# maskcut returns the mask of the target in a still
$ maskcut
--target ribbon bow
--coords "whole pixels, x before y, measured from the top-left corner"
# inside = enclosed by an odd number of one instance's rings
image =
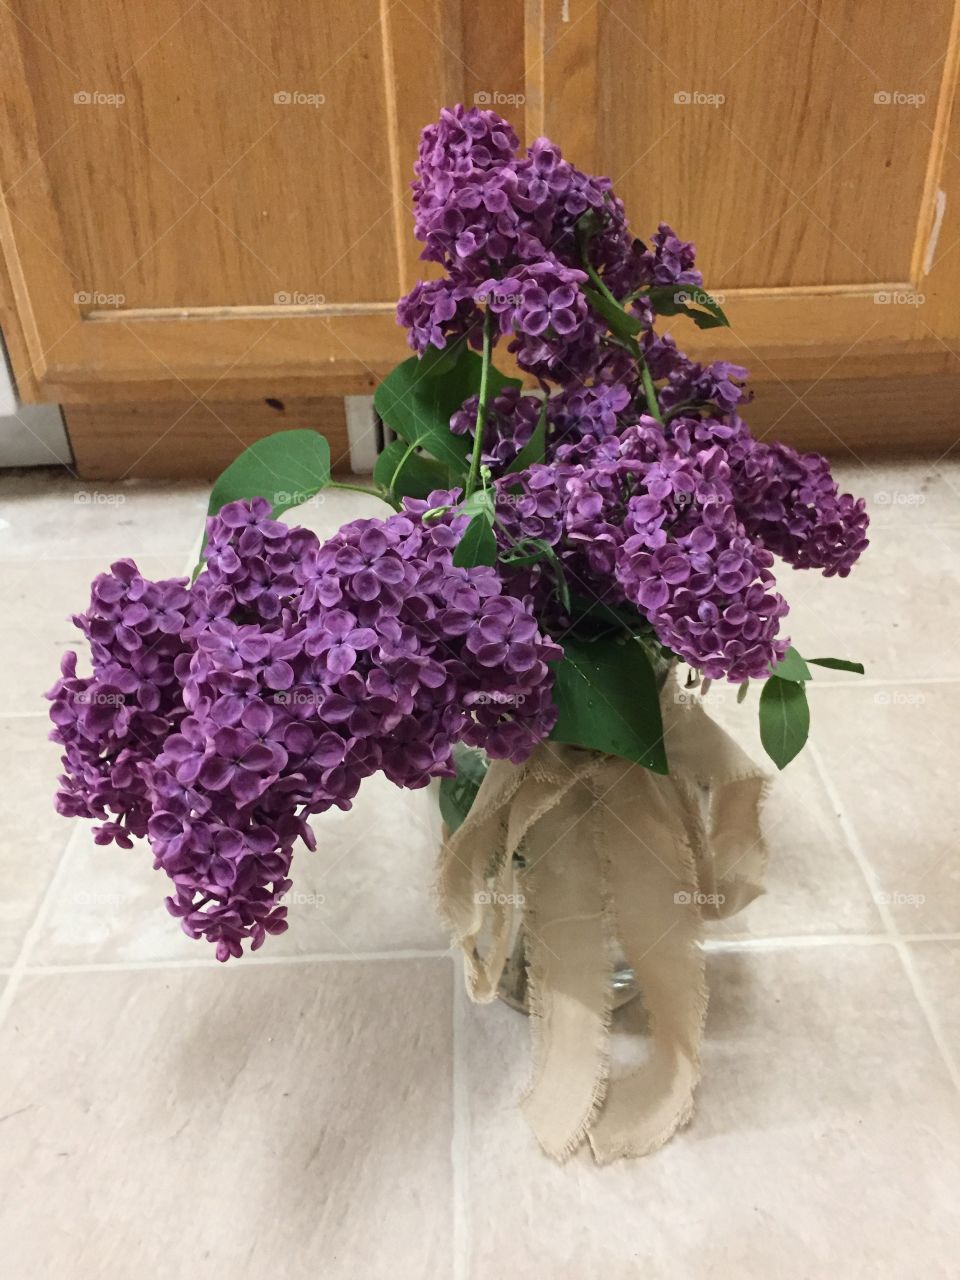
[[[670,776],[659,776],[620,758],[556,743],[542,743],[522,766],[493,761],[464,824],[443,844],[436,886],[441,913],[463,952],[467,992],[478,1003],[493,1001],[521,918],[525,932],[534,1073],[521,1106],[544,1151],[562,1162],[587,1138],[598,1163],[653,1152],[690,1118],[700,1071],[699,1053],[707,1003],[702,947],[703,919],[730,916],[761,893],[766,857],[759,820],[767,779],[697,702],[678,710],[665,734]],[[653,1053],[627,1075],[610,1078],[609,1034],[613,1010],[613,972],[616,955],[623,956],[635,975],[648,1016]]]

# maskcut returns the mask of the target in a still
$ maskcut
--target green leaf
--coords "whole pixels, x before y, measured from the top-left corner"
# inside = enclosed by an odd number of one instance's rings
[[[616,605],[572,593],[570,615],[575,624],[579,627],[584,623],[600,624],[603,630],[608,630],[612,626],[632,635],[642,630],[649,629],[649,624],[643,615],[632,605]]]
[[[454,551],[453,558],[454,566],[469,568],[480,565],[495,565],[497,557],[497,543],[487,515],[482,512],[472,518]]]
[[[519,472],[534,464],[543,462],[545,458],[546,442],[546,421],[547,403],[545,399],[535,429],[530,438],[507,469],[507,473]]]
[[[620,339],[629,340],[635,338],[642,327],[641,322],[638,318],[629,314],[598,290],[588,285],[582,285],[581,289],[590,304],[607,323],[611,332]]]
[[[702,288],[690,285],[667,285],[653,287],[645,291],[655,312],[668,316],[683,314],[689,316],[700,329],[709,329],[717,327],[729,327],[729,321],[720,305]]]
[[[563,639],[564,657],[557,663],[553,696],[559,712],[558,722],[550,736],[555,741],[590,748],[625,758],[661,774],[668,772],[656,678],[649,660],[638,642],[630,640],[620,643],[611,638],[586,641],[568,635]]]
[[[447,473],[442,464],[416,451],[410,452],[410,446],[405,440],[397,439],[388,444],[376,460],[373,470],[373,478],[376,483],[400,497],[426,498],[432,490],[447,488]]]
[[[308,500],[330,482],[330,452],[328,443],[322,435],[310,429],[298,429],[274,433],[252,444],[222,472],[213,485],[208,508],[209,515],[216,514],[222,507],[234,501],[262,497],[270,501],[275,516]]]
[[[864,674],[864,666],[860,663],[848,660],[832,658],[810,658],[808,662],[825,668],[850,672],[862,675]]]
[[[452,342],[448,342],[444,349],[429,346],[419,358],[421,371],[428,377],[441,375],[453,369],[468,349],[465,338]]]
[[[745,680],[740,684],[736,698],[737,703],[740,704],[744,701],[747,696],[750,682],[749,680]]]
[[[489,766],[489,762],[482,751],[456,743],[453,748],[453,762],[456,769],[456,777],[442,778],[440,784],[439,806],[443,820],[450,832],[455,832],[463,822],[472,807],[481,784]]]
[[[463,513],[471,516],[484,515],[491,526],[494,521],[494,495],[491,490],[479,489],[460,504],[459,510]]]
[[[451,468],[457,478],[466,474],[472,443],[470,437],[454,435],[449,428],[450,418],[468,397],[479,392],[482,361],[475,353],[465,351],[451,368],[424,366],[421,358],[413,357],[399,364],[376,389],[374,399],[377,412],[396,434],[409,443],[415,443]],[[489,374],[489,395],[491,399],[506,386],[521,386],[520,380],[507,378],[491,367]]]
[[[767,753],[779,769],[783,769],[803,748],[809,732],[809,709],[803,684],[771,675],[765,683],[761,692],[759,704],[759,717],[761,741]]]
[[[787,651],[782,661],[772,670],[770,674],[785,680],[801,682],[811,679],[812,675],[805,661],[796,649],[791,646]]]

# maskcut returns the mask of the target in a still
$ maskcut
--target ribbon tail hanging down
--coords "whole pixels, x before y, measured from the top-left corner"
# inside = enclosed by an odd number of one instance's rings
[[[669,781],[635,766],[625,772],[620,761],[610,760],[595,782],[598,787],[607,786],[596,819],[606,889],[623,953],[635,976],[649,1019],[651,1050],[648,1060],[629,1074],[610,1080],[606,1101],[588,1136],[599,1164],[624,1156],[641,1156],[656,1150],[689,1119],[700,1074],[700,1046],[707,1002],[694,860]]]

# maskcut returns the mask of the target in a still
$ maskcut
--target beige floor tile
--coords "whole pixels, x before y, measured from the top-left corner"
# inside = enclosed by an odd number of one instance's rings
[[[70,836],[70,825],[54,810],[54,796],[59,768],[59,748],[46,739],[50,725],[44,716],[28,717],[0,717],[0,766],[5,802],[0,808],[0,877],[3,887],[0,897],[0,967],[13,964]]]
[[[925,678],[960,675],[960,651],[955,640],[960,622],[960,526],[923,527],[903,521],[875,527],[869,548],[847,578],[824,578],[821,574],[776,566],[777,585],[791,606],[782,628],[803,656],[844,658],[863,662],[868,678]],[[817,668],[817,682],[856,679],[848,675]]]
[[[5,618],[0,633],[0,669],[4,673],[0,697],[0,713],[47,711],[48,705],[43,696],[59,676],[62,654],[72,648],[80,653],[79,671],[89,670],[89,660],[85,658],[86,642],[70,618],[89,606],[91,580],[109,567],[104,557],[66,561],[50,561],[39,567],[32,563],[12,561],[0,564],[0,583],[4,589]],[[181,567],[168,557],[140,556],[137,562],[145,576],[158,578],[176,575]]]
[[[32,561],[79,557],[101,557],[104,569],[115,558],[170,554],[172,560],[165,573],[179,573],[181,559],[202,529],[210,487],[202,483],[167,483],[154,481],[88,482],[75,479],[67,473],[42,469],[29,471],[0,473],[0,559]]]
[[[960,524],[960,467],[950,463],[938,464],[933,460],[882,460],[867,458],[860,462],[840,462],[833,465],[833,473],[841,489],[865,499],[873,528],[890,525]]]
[[[288,905],[290,928],[266,941],[263,956],[445,949],[447,945],[431,895],[439,833],[436,798],[432,789],[403,793],[379,775],[366,781],[350,812],[335,810],[314,819],[319,848],[313,853],[301,845],[295,856]],[[152,855],[145,841],[130,851],[95,845],[86,823],[73,840],[66,865],[50,901],[32,959],[34,963],[75,963],[207,958],[213,954],[208,944],[188,939],[162,904],[170,889],[168,878],[152,867]]]
[[[758,729],[758,690],[752,689],[743,704],[736,703],[736,688],[714,683],[703,702],[708,711],[759,765],[769,770],[771,785],[765,806],[763,826],[768,852],[766,892],[737,915],[707,925],[707,938],[759,937],[845,933],[874,933],[883,927],[871,892],[853,856],[809,753],[804,751],[781,773],[763,752]],[[680,711],[697,695],[681,691]],[[831,713],[825,705],[817,716]]]
[[[956,1063],[960,1066],[960,941],[937,941],[908,944],[922,982],[934,1006],[949,1051],[953,1056]]]
[[[712,994],[701,1091],[693,1124],[653,1157],[597,1168],[585,1151],[560,1168],[543,1157],[514,1103],[528,1072],[527,1026],[523,1017],[501,1006],[459,1008],[471,1122],[467,1140],[473,1215],[471,1280],[603,1277],[607,1280],[802,1280],[830,1276],[883,1280],[946,1280],[955,1274],[955,1242],[960,1225],[955,1189],[960,1169],[960,1128],[956,1096],[893,949],[880,945],[714,956],[708,965]]]
[[[446,960],[252,967],[182,972],[104,973],[24,979],[0,1036],[0,1115],[5,1116],[1,1157],[0,1248],[5,1273],[16,1280],[82,1276],[84,1280],[178,1280],[229,1275],[237,1280],[340,1280],[450,1276],[451,1174],[450,966]]]
[[[814,690],[810,698],[818,750],[879,881],[879,888],[903,933],[960,932],[960,862],[956,856],[960,836],[960,805],[956,782],[956,764],[960,750],[960,685],[887,685]]]

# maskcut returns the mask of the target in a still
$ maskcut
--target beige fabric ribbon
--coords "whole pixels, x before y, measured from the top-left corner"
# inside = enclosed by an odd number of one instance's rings
[[[696,701],[677,700],[672,679],[663,697],[668,778],[616,757],[553,743],[542,743],[523,766],[493,761],[466,821],[442,846],[437,885],[440,910],[464,955],[467,992],[476,1003],[494,1000],[521,916],[525,928],[534,1071],[521,1105],[544,1151],[562,1162],[587,1138],[599,1163],[653,1152],[689,1119],[700,1072],[699,1053],[707,1001],[701,940],[703,919],[731,915],[761,893],[766,860],[759,819],[767,779]],[[634,971],[649,1018],[651,1050],[645,1062],[628,1074],[611,1079],[609,1044],[614,960],[621,955]],[[523,864],[518,874],[513,856],[522,850]]]

